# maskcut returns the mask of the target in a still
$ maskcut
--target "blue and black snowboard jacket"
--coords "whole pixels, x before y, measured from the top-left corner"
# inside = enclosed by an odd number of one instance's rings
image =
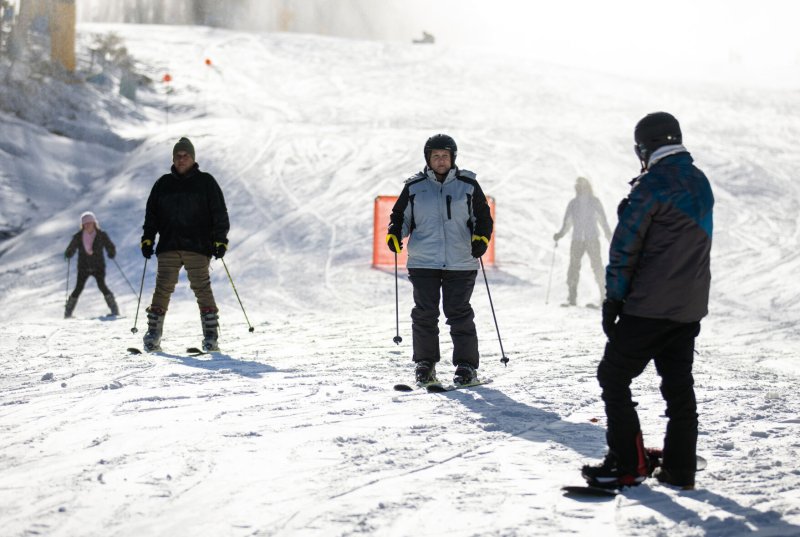
[[[692,156],[680,145],[661,148],[653,156],[648,170],[632,182],[632,189],[628,197],[621,202],[618,211],[619,220],[610,245],[609,262],[606,272],[607,298],[624,302],[622,313],[636,316],[685,322],[698,321],[707,314],[710,283],[710,255],[713,227],[712,213],[714,200],[710,184],[703,172],[694,166]]]
[[[407,267],[446,270],[478,270],[478,259],[471,256],[471,245],[472,235],[491,238],[493,223],[486,198],[473,172],[456,168],[451,169],[442,183],[438,181],[433,171],[427,168],[408,179],[392,210],[388,232],[400,239],[409,235]]]

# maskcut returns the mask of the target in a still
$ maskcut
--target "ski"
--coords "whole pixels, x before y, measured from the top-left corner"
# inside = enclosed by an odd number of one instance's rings
[[[134,347],[130,347],[126,349],[129,354],[135,355],[139,355],[143,354],[143,352],[151,353],[155,353],[162,352],[162,350],[160,346],[149,350],[142,351],[141,349]]]
[[[492,379],[485,379],[473,383],[462,385],[456,385],[452,384],[446,385],[438,381],[429,383],[411,385],[405,384],[397,384],[394,386],[394,390],[404,392],[411,392],[417,390],[424,390],[428,393],[441,393],[478,386],[491,383]]]
[[[221,352],[220,350],[205,351],[199,348],[195,347],[190,347],[186,349],[186,352],[192,356],[210,355],[217,354]]]
[[[569,485],[560,487],[566,497],[599,497],[612,498],[619,494],[625,487],[613,487],[607,488],[590,485]],[[657,448],[648,448],[646,449],[650,464],[650,470],[649,477],[651,477],[654,471],[661,466],[662,460],[662,450]],[[696,471],[699,472],[707,468],[707,461],[703,456],[696,455]]]
[[[437,385],[441,386],[441,384],[438,380],[433,382],[425,383],[417,383],[413,385],[403,384],[398,384],[394,385],[393,389],[397,391],[406,392],[411,392],[415,390],[421,390],[433,386]]]
[[[428,386],[426,390],[430,393],[443,393],[457,390],[470,388],[492,383],[492,379],[481,379],[471,383],[465,384],[457,384],[443,385],[441,384]]]

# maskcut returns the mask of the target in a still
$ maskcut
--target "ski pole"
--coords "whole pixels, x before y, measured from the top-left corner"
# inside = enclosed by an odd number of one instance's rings
[[[71,258],[67,258],[67,273],[65,289],[65,304],[67,300],[68,302],[69,296],[69,284],[70,274]]]
[[[398,278],[398,265],[397,252],[395,252],[394,255],[395,280],[396,302],[396,335],[393,339],[393,342],[398,345],[402,342],[402,338],[399,334],[399,301]]]
[[[137,293],[131,283],[126,276],[124,272],[116,261],[116,260],[112,258],[112,260],[119,270],[124,279],[129,286],[135,297]]]
[[[483,262],[481,257],[479,259],[485,282],[487,290],[487,294],[489,299],[491,309],[497,333],[501,351],[501,362],[506,366],[510,359],[505,356],[500,335],[499,328],[497,321],[489,288],[488,280],[486,274]]]
[[[549,296],[551,285],[553,271],[554,267],[556,249],[558,244],[557,240],[554,244],[553,250],[550,268],[547,287],[545,304],[549,304]]]
[[[254,327],[251,325],[246,313],[245,309],[239,296],[227,266],[223,257],[218,258],[221,260],[226,271],[228,277],[236,296],[244,315],[246,320],[249,327],[249,332],[254,332]]]
[[[132,329],[131,327],[131,332],[135,334],[139,331],[136,326],[138,319],[138,315],[143,287],[144,279],[145,277],[148,258],[145,258],[145,260],[140,286],[140,290],[138,294],[137,306],[136,311],[134,325]]]

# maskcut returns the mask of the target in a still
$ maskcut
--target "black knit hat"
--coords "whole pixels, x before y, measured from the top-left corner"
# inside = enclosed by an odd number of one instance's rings
[[[175,145],[173,149],[173,158],[177,152],[182,151],[186,152],[191,156],[192,160],[196,160],[195,157],[195,151],[194,147],[192,143],[189,139],[185,137],[181,137],[179,141]]]

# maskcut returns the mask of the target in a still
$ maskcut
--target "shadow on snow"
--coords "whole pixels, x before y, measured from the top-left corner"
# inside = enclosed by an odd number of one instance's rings
[[[558,414],[530,406],[512,399],[499,390],[484,385],[473,389],[482,396],[476,399],[466,392],[447,392],[442,395],[457,401],[481,417],[484,429],[488,431],[501,431],[513,436],[535,442],[555,441],[586,457],[601,458],[605,452],[605,430],[595,425],[563,421]],[[773,511],[763,511],[745,506],[709,490],[686,491],[681,494],[730,514],[726,519],[715,516],[704,518],[698,513],[679,504],[671,496],[651,487],[638,487],[622,494],[629,495],[648,507],[661,513],[678,524],[682,523],[703,529],[710,535],[743,535],[765,533],[772,535],[800,535],[800,527],[784,521],[780,513]]]
[[[161,353],[162,356],[179,361],[185,366],[214,371],[229,371],[248,378],[261,378],[263,374],[268,373],[278,372],[279,370],[271,366],[257,362],[235,359],[228,355],[224,354],[203,355],[203,358],[177,355],[165,353]]]

